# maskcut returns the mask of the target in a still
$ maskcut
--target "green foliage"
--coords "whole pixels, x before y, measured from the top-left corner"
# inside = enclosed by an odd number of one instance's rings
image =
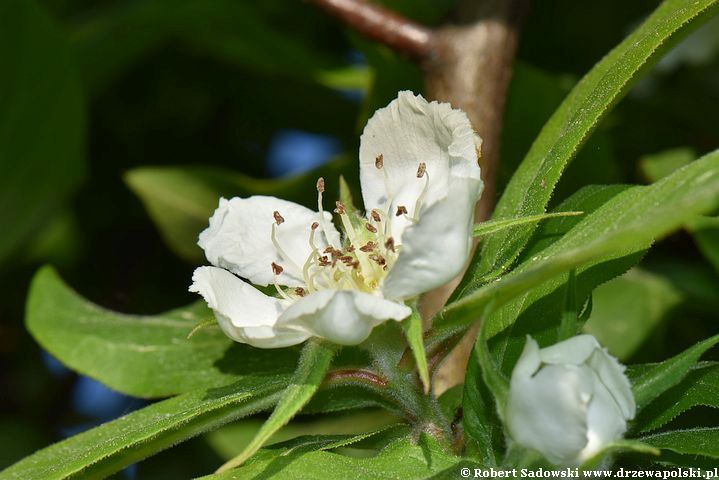
[[[710,14],[717,3],[713,0],[706,0],[688,4],[681,0],[668,0],[661,4],[646,21],[597,64],[577,85],[546,124],[522,163],[513,176],[496,207],[493,218],[502,219],[543,213],[562,172],[592,131],[609,110],[626,92],[631,84],[658,56],[662,49]],[[459,288],[459,293],[463,295],[505,271],[518,256],[533,232],[533,226],[518,226],[493,237],[483,243],[479,260],[471,270]]]
[[[424,345],[423,328],[421,315],[417,309],[413,307],[411,316],[403,321],[403,326],[409,347],[412,351],[418,373],[424,389],[425,393],[429,393],[430,387],[430,378]]]
[[[638,376],[633,379],[633,391],[637,407],[639,411],[650,402],[666,391],[680,382],[691,370],[703,354],[712,347],[719,343],[719,335],[716,335],[693,346],[678,355],[658,364],[652,366]]]
[[[10,0],[0,3],[0,83],[0,203],[3,207],[0,216],[0,264],[5,263],[11,254],[55,213],[83,178],[85,169],[85,108],[83,92],[65,38],[44,9],[34,0]]]
[[[642,157],[639,162],[639,166],[642,174],[649,182],[654,182],[672,173],[680,168],[685,166],[698,157],[692,149],[686,148],[678,148]]]
[[[39,451],[0,473],[0,480],[19,479],[35,479],[54,480],[74,478],[93,479],[103,478],[133,463],[182,441],[236,419],[267,409],[277,401],[280,391],[285,387],[287,379],[280,376],[270,379],[249,380],[227,387],[197,391],[160,402],[75,436]]]
[[[663,426],[685,411],[697,406],[707,406],[719,409],[719,366],[715,361],[694,366],[684,379],[678,384],[668,390],[645,407],[634,423],[633,430],[643,433],[653,431]]]
[[[416,443],[409,437],[401,437],[388,444],[377,454],[369,458],[355,458],[324,450],[296,448],[283,448],[279,446],[261,451],[243,467],[220,474],[202,477],[207,480],[221,480],[254,478],[264,475],[271,477],[275,475],[299,480],[306,479],[318,480],[332,478],[375,479],[379,478],[388,479],[427,478],[446,469],[454,468],[459,458],[447,453],[446,449],[429,435],[422,434]]]
[[[232,342],[218,329],[203,329],[187,340],[188,335],[199,321],[212,316],[211,311],[201,302],[157,316],[140,316],[124,315],[103,309],[83,299],[65,285],[53,269],[45,268],[38,272],[32,284],[27,307],[27,327],[39,343],[62,362],[77,371],[101,381],[112,388],[131,395],[143,397],[159,397],[192,391],[201,388],[217,387],[241,380],[291,373],[297,361],[297,350],[285,349],[278,351],[259,350]]]
[[[708,456],[715,459],[719,459],[719,428],[713,427],[711,428],[696,428],[692,429],[663,432],[641,438],[642,441],[655,447],[665,450],[670,450],[678,453],[685,454]]]
[[[226,471],[241,465],[256,452],[260,449],[269,438],[285,425],[307,404],[319,387],[329,369],[332,358],[336,350],[336,346],[323,341],[311,339],[305,344],[296,370],[278,402],[272,414],[262,426],[253,439],[237,457],[224,464],[219,471]]]

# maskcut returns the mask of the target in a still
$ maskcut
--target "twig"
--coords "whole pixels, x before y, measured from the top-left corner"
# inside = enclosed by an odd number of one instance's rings
[[[420,59],[425,58],[430,54],[433,43],[433,34],[431,30],[381,6],[365,2],[364,0],[308,0],[308,1],[341,20],[358,32],[395,50]]]

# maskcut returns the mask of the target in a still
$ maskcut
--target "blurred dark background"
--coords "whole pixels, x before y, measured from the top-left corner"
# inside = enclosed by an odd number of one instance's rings
[[[68,371],[40,349],[23,326],[24,302],[33,273],[43,264],[53,263],[66,281],[88,299],[119,312],[157,313],[194,300],[187,290],[192,270],[203,258],[163,221],[163,204],[191,210],[198,190],[216,204],[215,191],[233,195],[231,179],[236,179],[239,194],[256,188],[301,198],[303,190],[288,178],[328,163],[353,181],[359,134],[369,114],[392,99],[400,89],[422,90],[421,72],[410,62],[357,36],[304,2],[292,0],[102,0],[0,0],[0,390],[0,468],[53,441],[135,409],[144,402],[117,394],[94,381]],[[555,204],[586,184],[648,183],[719,145],[719,23],[715,20],[692,35],[643,78],[594,133],[557,188]],[[509,95],[502,142],[501,190],[545,121],[576,81],[659,4],[651,0],[588,2],[550,0],[534,3],[526,20]],[[597,335],[621,328],[620,314],[645,318],[647,327],[611,349],[625,360],[655,360],[715,331],[719,301],[719,224],[710,219],[666,240],[644,260],[641,267],[597,290],[593,315]],[[219,463],[217,452],[202,437],[142,463],[120,475],[129,478],[184,478],[209,471]],[[427,24],[441,23],[452,9],[453,0],[385,0],[386,5]],[[145,166],[192,166],[180,182],[142,173]]]

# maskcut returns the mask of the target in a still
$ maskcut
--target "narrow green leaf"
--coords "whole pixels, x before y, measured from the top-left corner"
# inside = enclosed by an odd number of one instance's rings
[[[186,337],[200,321],[213,315],[203,302],[155,316],[127,315],[109,311],[87,301],[65,285],[53,268],[45,267],[37,273],[31,285],[26,308],[26,320],[27,328],[40,345],[70,368],[98,380],[116,390],[138,397],[161,397],[205,388],[222,386],[240,380],[246,376],[284,374],[292,373],[298,357],[296,349],[262,350],[233,342],[218,329],[205,329],[198,332],[190,339]]]
[[[204,480],[225,480],[254,478],[263,475],[300,480],[335,479],[374,480],[378,479],[399,480],[419,478],[429,478],[433,475],[456,465],[459,458],[450,454],[435,440],[422,433],[417,440],[408,436],[392,441],[377,454],[368,458],[352,457],[322,450],[308,451],[297,449],[284,455],[285,448],[278,452],[271,449],[260,450],[259,454],[240,468],[201,478]]]
[[[4,263],[39,228],[48,222],[81,181],[85,173],[85,101],[79,78],[64,33],[54,22],[41,3],[33,0],[7,0],[0,3],[0,107],[0,220],[0,263]]]
[[[403,321],[403,328],[409,345],[414,357],[417,370],[424,389],[424,393],[429,393],[430,387],[430,381],[429,372],[424,344],[422,320],[421,316],[417,309],[413,306],[411,315]]]
[[[473,230],[473,237],[486,236],[503,230],[515,226],[537,223],[551,218],[582,215],[585,212],[575,211],[570,211],[566,212],[556,212],[538,215],[508,219],[491,220],[474,225]]]
[[[483,378],[478,350],[475,345],[469,360],[464,385],[462,409],[463,413],[462,422],[464,427],[465,443],[467,450],[467,454],[478,459],[488,466],[497,466],[501,458],[501,450],[503,442],[503,428],[497,413],[497,408],[493,398]]]
[[[665,0],[639,27],[605,57],[580,81],[546,124],[507,186],[494,212],[493,219],[504,219],[543,213],[563,171],[600,121],[627,91],[633,82],[658,58],[659,54],[693,28],[705,21],[715,12],[717,0],[704,0],[689,2],[682,0]],[[466,278],[458,290],[458,296],[466,294],[505,271],[519,255],[532,234],[534,225],[512,227],[489,238],[483,244],[480,255],[481,263],[470,278]]]
[[[663,432],[652,435],[642,437],[638,440],[658,448],[683,454],[700,455],[715,458],[719,458],[719,427],[712,427],[710,428],[700,428]]]
[[[688,222],[688,229],[691,231],[697,245],[704,256],[714,268],[719,273],[719,217],[697,217]]]
[[[653,400],[670,388],[678,384],[690,371],[704,353],[712,347],[719,343],[719,335],[715,335],[691,347],[678,355],[651,367],[633,380],[633,391],[637,406],[638,412]]]
[[[656,239],[682,226],[686,219],[713,209],[719,204],[719,152],[714,152],[650,186],[634,188],[618,194],[596,211],[585,217],[567,234],[534,257],[524,262],[512,272],[445,307],[432,324],[438,329],[444,329],[446,333],[456,332],[470,325],[492,299],[499,306],[560,274],[581,266],[619,258],[647,248]],[[500,321],[492,317],[487,333],[488,339],[515,323],[517,317],[506,316]]]
[[[474,347],[477,352],[482,373],[483,378],[496,403],[499,417],[503,420],[504,410],[507,399],[509,388],[509,381],[502,373],[501,366],[497,364],[489,349],[487,333],[489,322],[488,320],[491,316],[493,312],[493,303],[490,303],[485,310],[485,316],[482,318],[478,337]]]
[[[226,463],[218,469],[218,473],[228,471],[241,465],[262,447],[267,440],[294,417],[311,398],[320,386],[330,366],[332,358],[336,350],[336,346],[323,341],[312,339],[306,343],[299,361],[298,367],[273,412],[247,447],[235,458]]]
[[[247,378],[240,383],[226,387],[197,391],[157,403],[48,447],[24,459],[0,473],[0,480],[26,480],[30,479],[61,480],[73,478],[94,479],[105,478],[129,465],[180,442],[239,418],[270,408],[278,400],[281,390],[286,386],[288,378],[279,376],[272,379],[259,378],[255,379]]]
[[[719,364],[715,362],[701,364],[692,369],[689,373],[681,382],[664,393],[645,407],[633,422],[633,430],[644,433],[657,429],[671,421],[682,413],[696,406],[704,406],[719,408]]]
[[[557,339],[558,342],[565,340],[577,334],[579,329],[579,315],[577,305],[577,295],[576,274],[576,270],[570,270],[568,279],[565,290],[565,297],[564,308],[560,322]]]

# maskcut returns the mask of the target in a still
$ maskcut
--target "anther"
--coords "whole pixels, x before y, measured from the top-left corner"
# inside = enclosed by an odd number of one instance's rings
[[[311,225],[311,229],[314,230],[315,230],[319,227],[319,223],[317,222],[313,222]]]
[[[373,233],[377,233],[377,228],[372,225],[368,223],[366,223],[365,226],[365,228],[369,231]]]
[[[375,246],[376,246],[374,242],[370,241],[368,243],[363,246],[362,246],[358,249],[363,252],[370,252],[374,250]]]
[[[381,217],[378,211],[376,210],[372,210],[371,213],[371,215],[373,219],[375,222],[379,222],[381,221]]]
[[[319,177],[316,184],[316,188],[319,193],[323,193],[325,190],[325,182],[323,177]]]
[[[322,256],[318,258],[318,262],[320,266],[329,266],[330,264],[330,262],[327,256],[325,255]]]
[[[297,287],[294,291],[298,296],[303,297],[307,294],[306,293],[305,289],[301,287]]]
[[[345,207],[344,205],[340,200],[336,201],[336,206],[335,213],[337,213],[341,215],[345,214]]]
[[[271,267],[272,265],[272,270],[275,275],[280,275],[283,271],[284,270],[283,267],[274,262],[272,262]]]
[[[401,205],[397,207],[396,216],[398,217],[408,213],[407,208],[404,206]]]
[[[274,211],[273,213],[273,217],[277,225],[278,225],[282,224],[285,220],[282,216],[278,211]]]
[[[416,174],[417,179],[418,178],[422,178],[424,175],[426,171],[426,164],[425,162],[421,162],[418,167]]]
[[[395,252],[395,243],[393,237],[389,237],[385,242],[384,245],[386,249],[391,251],[394,252]]]
[[[382,169],[383,167],[383,154],[379,154],[375,159],[375,165],[377,169]]]
[[[354,246],[350,244],[350,245],[346,247],[346,251],[350,253],[355,251],[355,247]]]

